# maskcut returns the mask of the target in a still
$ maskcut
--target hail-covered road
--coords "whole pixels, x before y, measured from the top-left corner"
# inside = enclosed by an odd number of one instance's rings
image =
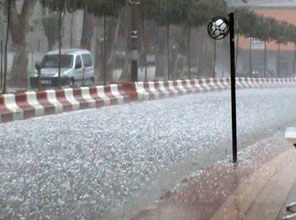
[[[182,96],[174,98],[107,107],[99,109],[87,110],[14,122],[0,125],[0,219],[57,219],[61,220],[120,219],[124,219],[143,205],[148,204],[179,181],[183,176],[188,175],[196,169],[225,158],[231,151],[231,123],[229,90],[213,93]],[[238,91],[238,133],[240,149],[274,133],[278,130],[296,122],[296,89],[253,89]]]

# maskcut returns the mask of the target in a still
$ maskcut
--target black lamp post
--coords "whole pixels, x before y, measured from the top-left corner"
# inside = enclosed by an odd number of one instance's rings
[[[235,50],[234,27],[234,14],[230,13],[228,19],[223,17],[217,17],[211,20],[211,21],[208,26],[208,33],[211,38],[215,40],[220,40],[224,38],[229,34],[230,36],[230,58],[231,78],[231,94],[232,116],[232,141],[233,159],[233,163],[237,163],[237,128],[236,105],[236,82],[235,76],[236,78],[235,61]]]

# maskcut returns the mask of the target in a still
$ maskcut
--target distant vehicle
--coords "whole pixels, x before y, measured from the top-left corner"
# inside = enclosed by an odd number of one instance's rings
[[[95,81],[94,70],[94,66],[92,57],[91,53],[87,50],[77,49],[66,49],[61,51],[61,58],[60,85],[68,85],[73,86],[79,84],[84,84],[85,82],[94,83]],[[35,88],[38,83],[38,78],[40,73],[40,85],[45,86],[57,86],[59,77],[59,51],[53,51],[46,53],[40,64],[36,62],[36,69],[31,77],[31,87]]]

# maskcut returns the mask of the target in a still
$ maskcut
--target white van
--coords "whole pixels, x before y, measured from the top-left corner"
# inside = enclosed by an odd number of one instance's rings
[[[93,60],[91,54],[88,50],[76,49],[65,49],[61,51],[61,62],[60,81],[60,85],[72,85],[70,86],[78,85],[82,85],[86,83],[92,84],[95,82],[94,67]],[[40,64],[36,64],[36,69],[31,77],[31,85],[38,83],[38,76],[40,71],[40,85],[45,86],[58,86],[59,70],[59,50],[49,52],[44,56]]]

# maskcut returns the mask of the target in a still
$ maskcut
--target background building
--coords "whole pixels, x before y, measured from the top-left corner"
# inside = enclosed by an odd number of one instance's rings
[[[295,71],[294,62],[294,57],[295,45],[292,43],[283,44],[279,44],[276,42],[272,41],[270,42],[266,42],[267,57],[266,62],[268,72],[272,72],[280,76],[289,76],[293,75]],[[296,25],[296,0],[248,0],[247,4],[243,3],[239,4],[247,6],[258,14],[266,17],[270,17],[274,18],[279,21],[284,21],[291,24]],[[255,39],[247,38],[240,36],[239,45],[238,72],[243,73],[248,73],[252,71],[256,74],[264,69],[264,51],[265,43]]]

